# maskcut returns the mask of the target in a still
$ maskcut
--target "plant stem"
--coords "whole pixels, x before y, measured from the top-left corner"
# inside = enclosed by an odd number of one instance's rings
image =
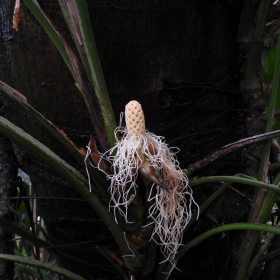
[[[253,136],[251,137],[245,138],[233,143],[231,143],[227,145],[216,151],[215,151],[208,155],[204,158],[192,164],[185,170],[184,171],[188,176],[198,170],[213,162],[214,161],[219,158],[235,151],[245,146],[249,145],[253,143],[265,141],[279,136],[280,134],[280,130],[270,132]]]

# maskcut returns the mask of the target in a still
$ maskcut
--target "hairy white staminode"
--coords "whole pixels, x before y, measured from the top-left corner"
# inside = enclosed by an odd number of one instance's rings
[[[165,142],[163,137],[155,135],[145,130],[145,126],[144,115],[140,104],[136,101],[131,101],[126,106],[125,112],[126,128],[118,127],[115,131],[115,137],[118,133],[123,136],[110,151],[107,157],[112,163],[114,175],[106,175],[111,179],[111,184],[109,189],[111,196],[110,206],[113,210],[117,222],[116,211],[125,218],[127,223],[128,206],[133,200],[136,194],[136,181],[138,174],[138,170],[145,161],[151,169],[158,170],[168,191],[154,184],[150,192],[149,200],[154,202],[149,210],[149,215],[153,220],[155,225],[151,238],[156,241],[155,235],[159,237],[159,244],[162,245],[162,252],[168,261],[169,261],[175,266],[175,256],[179,248],[182,244],[183,232],[191,217],[191,206],[193,201],[197,207],[192,196],[192,191],[188,184],[188,178],[181,170],[175,155]]]
[[[127,219],[127,207],[134,198],[136,194],[136,181],[138,174],[139,167],[140,167],[147,156],[148,159],[154,157],[150,150],[150,142],[161,144],[161,137],[155,135],[147,131],[138,136],[134,134],[130,135],[127,130],[127,128],[119,127],[115,131],[116,137],[118,133],[122,134],[122,139],[116,142],[116,144],[109,152],[108,160],[112,162],[113,175],[106,175],[111,180],[110,189],[111,197],[110,206],[114,211],[118,210],[121,215],[125,217],[126,222],[130,223]],[[116,151],[115,155],[112,154]]]
[[[191,189],[188,184],[188,178],[182,171],[173,153],[168,148],[166,144],[164,144],[164,148],[166,155],[162,157],[162,161],[159,165],[163,179],[163,180],[169,191],[168,192],[157,186],[152,186],[157,190],[152,189],[150,193],[149,201],[153,201],[153,204],[149,210],[150,217],[152,217],[155,223],[155,227],[151,238],[160,245],[162,245],[161,250],[163,254],[166,258],[165,261],[170,261],[174,267],[176,266],[175,259],[176,254],[180,246],[182,246],[183,232],[191,217],[192,213],[191,208],[192,202],[198,207],[193,198]],[[159,236],[159,243],[154,237]],[[156,194],[152,194],[155,190]]]

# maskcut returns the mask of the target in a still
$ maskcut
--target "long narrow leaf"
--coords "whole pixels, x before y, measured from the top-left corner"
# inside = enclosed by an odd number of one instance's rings
[[[11,232],[20,236],[35,246],[42,247],[50,247],[50,249],[53,245],[50,243],[39,238],[35,236],[29,232],[3,218],[0,217],[0,227],[10,231]]]
[[[74,156],[79,163],[84,169],[85,166],[84,159],[78,149],[75,145],[65,134],[65,133],[60,130],[52,123],[48,120],[40,113],[27,103],[26,98],[21,94],[1,81],[0,82],[0,92],[4,94],[6,98],[17,106],[23,108],[28,114],[45,128],[68,150],[70,154]],[[102,194],[105,200],[108,195],[107,190],[107,185],[100,173],[89,164],[87,164],[88,171],[92,181]]]
[[[209,177],[203,177],[191,182],[190,181],[190,186],[200,185],[201,184],[213,182],[232,182],[246,185],[251,186],[257,187],[258,188],[262,188],[275,191],[275,192],[280,193],[280,190],[277,185],[271,184],[266,183],[251,179],[245,178],[241,178],[233,176],[211,176]]]
[[[63,41],[61,40],[61,36],[58,30],[57,29],[50,20],[43,12],[40,6],[36,0],[23,0],[26,5],[30,10],[40,24],[45,30],[52,40],[55,45],[62,56],[66,64],[74,77],[75,77],[75,73],[74,72],[69,58],[64,45]]]
[[[94,36],[87,7],[86,0],[80,0],[78,1],[74,1],[76,6],[77,15],[80,25],[80,29],[82,36],[84,47],[87,55],[90,68],[91,72],[91,76],[94,83],[95,91],[101,110],[109,140],[111,146],[114,146],[115,142],[114,131],[116,126],[116,122],[114,116],[110,100],[102,70],[101,64],[99,58]]]
[[[131,250],[128,246],[128,244],[123,232],[119,226],[115,221],[113,215],[109,211],[107,206],[103,204],[99,198],[94,193],[90,193],[87,186],[88,184],[87,180],[74,168],[68,164],[49,149],[31,136],[2,117],[0,117],[0,133],[13,140],[28,150],[41,160],[48,165],[63,178],[70,183],[70,184],[93,208],[103,220],[113,235],[124,255],[126,255],[124,260],[129,268],[131,267],[132,271],[135,264],[135,257],[131,254]]]
[[[23,273],[31,276],[34,278],[36,278],[42,280],[53,280],[53,277],[49,275],[45,274],[42,273],[42,275],[43,279],[40,278],[40,273],[39,275],[38,271],[34,270],[22,265],[16,265],[14,269],[16,271],[19,273]]]
[[[85,52],[79,23],[77,17],[76,9],[75,4],[73,1],[69,1],[59,0],[59,4],[60,4],[63,15],[67,23],[73,39],[75,43],[76,47],[78,51],[88,79],[89,80],[92,87],[94,88],[94,84],[91,75],[91,73],[88,60]]]
[[[64,60],[68,66],[76,82],[79,89],[83,96],[88,109],[92,124],[99,140],[99,142],[103,150],[104,151],[109,149],[108,131],[106,125],[106,118],[102,119],[100,115],[100,107],[102,112],[102,106],[96,102],[96,98],[94,98],[92,90],[84,77],[84,69],[82,65],[78,59],[73,51],[67,43],[61,34],[48,17],[42,9],[36,0],[24,0],[25,3],[48,34],[60,52]],[[109,123],[115,128],[116,126],[113,117],[113,122]],[[104,106],[108,107],[108,103],[104,102]],[[110,102],[109,98],[108,96],[109,104]]]
[[[244,240],[243,249],[238,256],[240,257],[239,261],[241,265],[236,278],[238,280],[243,280],[246,276],[250,260],[253,253],[259,237],[259,233],[254,233],[256,234],[246,236],[247,240]],[[249,217],[252,222],[256,221],[257,222],[264,217],[268,216],[268,215],[271,210],[271,204],[276,201],[276,200],[279,195],[275,195],[275,194],[272,190],[267,194],[265,199],[261,198],[258,198],[259,193],[257,192],[254,196],[252,206],[257,204],[256,209],[252,209]],[[266,133],[271,129],[274,116],[275,106],[279,82],[280,68],[280,32],[278,38],[276,61],[273,76],[272,88],[271,97],[269,102],[267,126],[266,127]],[[260,166],[260,170],[258,176],[260,178],[265,164],[265,160],[266,154],[262,154],[262,160]],[[266,147],[267,150],[270,147]],[[258,204],[256,203],[260,200]],[[265,209],[265,211],[262,210]]]
[[[195,246],[206,239],[218,233],[229,231],[238,230],[255,230],[259,231],[270,232],[276,234],[280,234],[280,228],[273,226],[260,224],[248,223],[235,223],[227,225],[226,225],[215,228],[208,231],[198,236],[189,242],[183,247],[181,249],[178,254],[176,258],[177,261],[181,258],[184,253],[192,247]]]
[[[280,234],[280,228],[272,226],[260,224],[248,223],[233,223],[235,224],[231,224],[218,227],[210,230],[198,236],[186,244],[179,251],[175,259],[177,263],[183,255],[191,248],[202,242],[208,238],[216,234],[228,231],[239,230],[252,230],[270,232],[277,234]],[[171,270],[173,266],[170,262],[165,267],[164,266],[165,270],[160,270],[157,275],[157,279],[165,280],[168,279]]]
[[[13,255],[4,254],[0,254],[0,259],[9,261],[14,262],[25,264],[36,267],[48,270],[63,276],[67,277],[67,279],[78,280],[86,280],[86,279],[70,271],[54,265],[48,263],[30,259],[26,257],[22,257]]]
[[[249,179],[248,183],[252,184],[252,181],[256,181],[255,179],[243,174],[237,174],[233,177],[223,177],[223,179],[227,178],[227,183],[225,183],[208,198],[199,208],[199,214],[201,215],[218,197],[233,183],[239,183],[244,182],[242,183],[246,182],[242,180],[238,180],[238,178],[243,179]],[[192,187],[198,184],[198,185],[211,182],[221,182],[222,177],[203,177],[205,178],[200,178],[194,181],[191,181],[190,184]],[[192,216],[188,224],[184,230],[184,234],[187,234],[189,228],[193,225],[196,220],[198,216],[198,211],[195,211],[192,215]],[[160,272],[161,271],[165,271],[169,270],[165,267],[169,264],[167,262],[163,262],[159,267]],[[232,179],[237,177],[237,180]],[[258,186],[263,186],[263,183]]]
[[[88,194],[87,186],[88,182],[77,170],[68,164],[54,153],[48,148],[44,145],[22,130],[14,125],[3,117],[0,117],[0,132],[7,137],[15,141],[22,146],[27,149],[52,168],[61,176],[66,180],[81,194],[88,200],[89,195]]]
[[[225,191],[230,184],[230,182],[235,183],[242,184],[259,188],[264,188],[270,190],[272,190],[278,193],[280,193],[280,189],[275,185],[262,182],[258,181],[255,179],[250,179],[250,177],[245,175],[239,174],[237,175],[239,176],[219,176],[203,177],[196,180],[190,182],[190,186],[194,187],[194,186],[207,183],[214,182],[227,182],[218,190],[202,205],[201,209],[201,213],[209,206],[211,202],[215,199],[224,191]],[[159,271],[158,275],[159,275],[157,279],[161,279],[162,271],[170,271],[172,267],[172,265],[168,262],[166,262],[161,265],[160,266],[158,271]],[[195,212],[192,217],[187,228],[188,229],[195,220],[197,216],[197,212]],[[277,184],[277,181],[274,182]]]

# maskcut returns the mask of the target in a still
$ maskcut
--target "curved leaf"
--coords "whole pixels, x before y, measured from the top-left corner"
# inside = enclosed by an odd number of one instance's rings
[[[280,234],[280,228],[272,226],[260,224],[248,223],[233,223],[235,224],[231,224],[218,227],[210,230],[200,235],[193,239],[182,247],[179,251],[175,259],[177,263],[183,255],[191,248],[202,242],[208,238],[216,234],[228,231],[239,230],[252,230],[269,232],[277,234]],[[169,276],[174,265],[169,262],[166,262],[166,265],[161,267],[158,272],[157,277],[157,279],[166,280]]]
[[[13,255],[4,254],[0,254],[0,259],[9,261],[14,262],[21,263],[36,267],[45,269],[61,275],[73,280],[86,280],[86,279],[70,271],[54,265],[47,263],[35,260],[30,259],[26,257],[22,257]]]

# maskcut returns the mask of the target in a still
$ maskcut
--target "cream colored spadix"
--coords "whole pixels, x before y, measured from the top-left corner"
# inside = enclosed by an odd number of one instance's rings
[[[130,101],[125,107],[125,118],[127,129],[129,135],[132,136],[134,135],[139,136],[145,133],[145,119],[141,104],[139,102],[135,101]]]
[[[188,179],[181,169],[174,153],[164,141],[164,138],[151,133],[145,130],[145,117],[141,105],[136,101],[130,101],[125,108],[125,112],[126,128],[118,127],[115,131],[115,135],[122,135],[121,140],[117,141],[115,146],[109,152],[109,156],[105,154],[103,157],[107,158],[112,164],[114,175],[106,175],[111,181],[110,189],[111,199],[109,206],[114,214],[117,223],[117,212],[124,217],[128,224],[127,214],[129,210],[129,205],[133,200],[136,194],[137,188],[136,180],[138,175],[138,171],[145,168],[143,173],[147,178],[147,172],[151,174],[150,178],[160,178],[157,184],[153,184],[148,200],[154,204],[148,209],[149,215],[153,220],[154,228],[151,238],[157,235],[159,237],[162,254],[175,266],[175,256],[182,242],[184,229],[190,220],[192,212],[191,208],[192,202],[198,207],[192,196],[192,191],[188,184]],[[112,154],[116,151],[115,155]]]

